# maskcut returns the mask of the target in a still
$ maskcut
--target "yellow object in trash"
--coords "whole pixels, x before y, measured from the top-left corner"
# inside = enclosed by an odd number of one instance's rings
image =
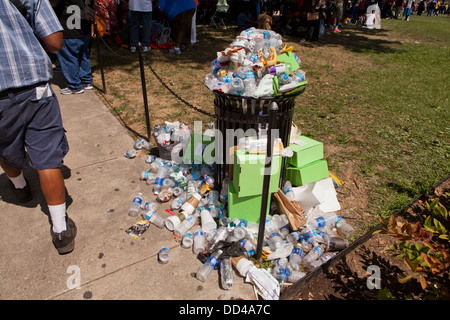
[[[333,174],[329,171],[329,175],[339,186],[343,185],[343,182],[339,179]]]

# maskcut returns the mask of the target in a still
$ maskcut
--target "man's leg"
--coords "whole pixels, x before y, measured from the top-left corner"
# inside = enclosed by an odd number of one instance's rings
[[[8,177],[9,178],[12,180],[12,179],[16,179],[20,177],[21,175],[23,178],[22,170],[16,169],[11,167],[4,163],[4,162],[0,157],[0,165]],[[15,183],[16,188],[18,188],[16,185]]]
[[[50,215],[52,222],[52,226],[53,232],[57,233],[61,233],[67,229],[66,222],[66,215],[65,192],[65,185],[63,177],[60,169],[58,168],[52,169],[38,170],[40,180],[41,188],[47,203],[49,209]]]
[[[31,190],[25,178],[24,179],[23,171],[19,169],[14,168],[8,165],[0,158],[0,165],[4,171],[11,182],[10,186],[12,190],[15,194],[20,203],[25,203],[31,201],[32,197]]]

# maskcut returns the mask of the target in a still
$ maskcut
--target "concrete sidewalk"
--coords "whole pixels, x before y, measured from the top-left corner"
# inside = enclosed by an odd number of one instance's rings
[[[141,237],[134,239],[124,231],[138,221],[139,217],[128,217],[128,210],[135,194],[140,191],[144,196],[144,201],[155,201],[152,188],[139,179],[141,171],[149,168],[142,157],[128,159],[124,157],[125,151],[132,148],[134,140],[109,111],[93,91],[87,91],[83,94],[66,96],[60,95],[58,86],[52,85],[59,100],[70,149],[63,168],[67,192],[68,215],[75,221],[78,231],[74,252],[60,257],[52,244],[45,200],[40,189],[37,173],[32,169],[27,169],[24,174],[31,184],[34,199],[24,205],[18,203],[9,189],[7,176],[0,170],[0,224],[1,228],[0,243],[0,299],[6,300],[27,299],[73,299],[77,300],[88,299],[108,300],[113,299],[188,300],[216,300],[225,290],[220,289],[218,272],[214,271],[205,284],[196,279],[195,274],[201,264],[191,249],[184,249],[173,239],[171,231],[151,226]],[[231,292],[247,299],[255,299],[252,286],[235,273],[235,284]],[[162,265],[157,263],[157,253],[162,246],[168,246],[171,251],[171,258],[168,264]],[[158,212],[170,216],[164,210],[168,205],[159,207]]]

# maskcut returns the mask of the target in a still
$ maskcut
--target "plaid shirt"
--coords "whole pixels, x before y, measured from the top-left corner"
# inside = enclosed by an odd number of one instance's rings
[[[56,32],[63,30],[48,0],[20,0],[27,10],[28,16],[31,23],[27,21],[9,0],[0,0],[0,92],[7,89],[18,88],[50,80],[53,76],[51,62],[47,54],[40,44],[37,38],[42,39]]]

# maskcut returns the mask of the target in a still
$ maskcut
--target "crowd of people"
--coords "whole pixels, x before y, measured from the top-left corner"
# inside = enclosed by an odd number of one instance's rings
[[[343,23],[364,24],[366,16],[366,10],[372,4],[377,4],[380,9],[380,19],[403,19],[408,20],[411,14],[435,16],[439,14],[450,14],[448,6],[449,1],[435,0],[426,1],[422,0],[275,0],[95,0],[94,8],[97,15],[105,25],[104,34],[112,40],[129,46],[131,51],[135,51],[137,42],[141,42],[145,51],[149,51],[154,40],[156,30],[152,29],[152,21],[166,23],[171,29],[171,38],[175,45],[170,52],[181,53],[182,48],[189,44],[197,42],[195,25],[209,25],[218,7],[226,4],[225,18],[242,30],[249,27],[270,28],[280,33],[299,37],[313,41],[318,39],[328,26],[333,32],[340,32],[339,26]]]

